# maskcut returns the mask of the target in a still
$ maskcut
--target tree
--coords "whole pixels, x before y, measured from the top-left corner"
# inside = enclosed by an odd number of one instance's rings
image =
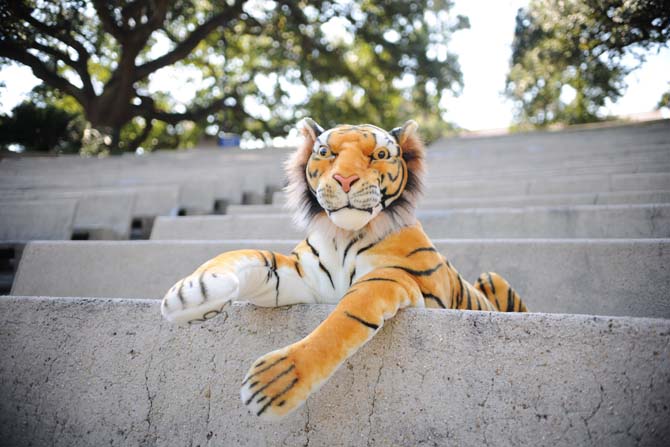
[[[62,153],[76,153],[79,149],[78,141],[81,137],[80,129],[77,128],[74,122],[76,115],[67,112],[52,105],[39,106],[29,102],[24,102],[13,109],[10,116],[0,116],[0,147],[8,149],[11,144],[18,144],[26,150],[31,151]]]
[[[607,99],[615,102],[626,89],[624,78],[632,69],[624,63],[624,55],[634,55],[641,64],[645,57],[634,50],[651,48],[656,44],[667,45],[670,35],[670,2],[662,0],[532,0],[527,8],[518,10],[512,52],[511,67],[507,77],[506,94],[517,103],[517,122],[539,126],[558,122],[572,124],[600,120],[599,110]],[[564,99],[571,93],[572,99]]]
[[[393,127],[404,118],[403,104],[410,102],[421,109],[439,114],[439,96],[444,90],[458,91],[463,84],[456,58],[445,50],[450,33],[469,25],[464,17],[449,17],[450,0],[401,1],[294,1],[102,0],[65,0],[61,2],[42,0],[11,1],[0,4],[0,59],[26,64],[46,85],[74,99],[91,126],[107,136],[111,150],[133,150],[139,145],[157,146],[156,129],[178,135],[189,129],[194,134],[221,130],[265,136],[283,134],[297,118],[308,113],[323,121],[369,121]],[[190,104],[177,104],[171,92],[151,84],[151,77],[169,66],[191,71],[203,79]]]

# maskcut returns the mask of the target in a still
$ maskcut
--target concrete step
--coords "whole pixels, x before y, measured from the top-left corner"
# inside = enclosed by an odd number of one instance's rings
[[[597,193],[558,194],[526,195],[498,197],[475,197],[436,199],[422,199],[419,204],[420,210],[429,210],[463,208],[485,208],[516,207],[589,205],[640,204],[670,203],[670,191],[658,190],[660,191],[636,191]],[[273,200],[278,202],[268,205],[231,205],[226,210],[226,214],[236,215],[245,214],[278,214],[287,213],[284,200],[283,193],[278,193]]]
[[[161,320],[158,303],[149,301],[5,297],[0,302],[0,431],[5,445],[87,446],[92,445],[299,445],[359,446],[380,445],[495,445],[499,446],[662,445],[670,436],[670,320],[534,314],[511,314],[407,309],[388,322],[375,338],[349,359],[305,405],[280,423],[261,423],[239,400],[239,385],[248,367],[258,356],[303,338],[332,311],[330,306],[297,306],[270,310],[234,304],[220,317],[202,325],[178,328]]]
[[[670,205],[592,205],[560,207],[495,208],[487,209],[461,209],[449,211],[419,211],[417,215],[430,238],[661,238],[670,237]],[[160,217],[156,220],[150,239],[163,240],[202,240],[243,238],[248,239],[301,239],[305,233],[298,229],[287,214],[260,215],[201,216],[189,217]]]
[[[0,200],[0,241],[23,242],[38,239],[51,240],[70,239],[72,235],[73,224],[77,206],[77,199],[50,199],[48,200],[29,200],[12,201]]]
[[[429,184],[442,182],[446,180],[455,181],[463,181],[484,180],[488,181],[521,180],[531,180],[547,178],[573,176],[579,177],[593,175],[637,175],[665,173],[670,172],[670,160],[662,161],[646,160],[642,163],[631,164],[590,162],[586,164],[580,161],[534,166],[520,166],[516,164],[510,166],[497,168],[483,166],[473,161],[457,165],[442,161],[435,161],[427,159],[428,168],[426,180]]]
[[[552,150],[559,152],[565,152],[571,149],[579,152],[599,149],[614,150],[624,150],[634,145],[654,145],[667,146],[670,139],[670,120],[665,119],[652,122],[629,124],[618,124],[593,127],[589,129],[579,128],[575,126],[560,131],[541,131],[493,136],[476,137],[470,136],[438,139],[431,147],[434,151],[443,151],[451,153],[455,156],[478,155],[494,155],[498,152],[516,151],[521,153],[526,152],[548,152]]]
[[[473,281],[483,272],[495,271],[507,278],[533,311],[549,312],[670,318],[670,285],[666,279],[670,270],[670,239],[652,240],[438,240],[433,241],[436,248],[445,255],[466,279]],[[119,242],[37,242],[28,244],[23,253],[12,291],[12,295],[87,296],[94,297],[158,299],[179,279],[190,273],[207,260],[223,252],[243,248],[257,248],[289,253],[298,241],[147,241]]]
[[[479,179],[463,181],[450,181],[442,183],[431,183],[426,186],[426,198],[462,197],[474,196],[497,197],[504,195],[524,195],[555,194],[630,191],[661,190],[670,190],[670,173],[644,173],[642,174],[587,175],[574,175],[559,177],[550,177],[530,179],[518,178],[492,181]]]
[[[136,197],[134,193],[121,191],[87,191],[83,190],[73,191],[29,190],[22,190],[3,193],[1,200],[21,201],[63,199],[74,199],[78,202],[73,223],[73,230],[78,235],[86,234],[89,239],[128,239]]]

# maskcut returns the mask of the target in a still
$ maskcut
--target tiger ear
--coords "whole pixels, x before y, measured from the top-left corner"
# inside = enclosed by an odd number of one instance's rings
[[[404,123],[402,127],[398,127],[391,130],[390,133],[396,140],[398,144],[402,146],[411,136],[413,136],[418,128],[417,122],[413,120],[409,120]]]
[[[310,118],[308,117],[299,121],[297,126],[300,131],[305,138],[315,141],[318,137],[324,130],[320,125]]]

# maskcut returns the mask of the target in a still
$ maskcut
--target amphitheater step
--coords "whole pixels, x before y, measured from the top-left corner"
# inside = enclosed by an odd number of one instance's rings
[[[466,197],[470,196],[481,197],[499,196],[508,194],[513,195],[563,194],[568,193],[608,192],[646,190],[670,190],[670,174],[664,173],[643,174],[634,174],[567,176],[553,176],[526,180],[522,178],[492,181],[472,180],[455,182],[451,180],[444,183],[429,183],[426,193],[426,198],[447,197]]]
[[[350,446],[379,445],[489,445],[663,445],[670,435],[670,320],[534,314],[524,315],[406,309],[398,314],[371,342],[348,360],[306,404],[280,424],[262,423],[240,403],[238,387],[248,367],[258,356],[303,338],[333,309],[329,306],[299,306],[269,310],[234,304],[222,316],[204,325],[178,328],[161,320],[158,303],[150,301],[8,297],[0,300],[0,394],[0,431],[5,445],[54,445],[61,446],[116,445],[313,445]]]
[[[77,205],[77,199],[50,199],[48,200],[22,200],[18,201],[0,200],[0,241],[23,242],[36,239],[49,240],[70,239],[72,235],[73,223]]]
[[[545,312],[670,318],[670,285],[667,280],[670,269],[670,239],[654,240],[434,240],[435,247],[445,255],[467,280],[473,281],[483,272],[494,270],[508,279],[533,311]],[[289,253],[298,241],[234,241],[45,242],[30,243],[25,248],[12,291],[13,295],[87,296],[96,297],[158,299],[179,279],[190,273],[203,262],[225,251],[243,248],[257,248]]]
[[[504,208],[487,209],[429,210],[418,211],[417,215],[428,235],[433,238],[659,238],[670,237],[670,205],[655,204],[647,205],[626,205],[550,207]],[[289,215],[276,214],[274,215],[231,215],[225,216],[161,217],[156,220],[151,238],[166,240],[230,239],[243,235],[247,238],[276,239],[286,238],[299,239],[305,233],[296,227]]]

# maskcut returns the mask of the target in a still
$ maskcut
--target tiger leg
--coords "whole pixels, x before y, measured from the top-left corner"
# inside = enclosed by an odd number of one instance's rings
[[[179,281],[166,293],[161,304],[161,312],[166,319],[174,323],[199,322],[212,318],[220,313],[232,301],[245,300],[260,306],[279,306],[300,303],[311,303],[315,301],[312,292],[302,279],[303,273],[301,265],[296,258],[268,251],[254,250],[238,250],[222,254],[200,266],[194,273]]]
[[[374,271],[362,277],[354,283],[330,315],[307,337],[287,347],[269,353],[256,360],[242,383],[241,398],[253,413],[266,419],[276,419],[284,416],[296,409],[334,373],[339,366],[377,333],[386,319],[393,317],[398,309],[411,305],[423,307],[424,303],[420,288],[410,275],[402,270],[388,268]]]
[[[484,294],[497,310],[505,312],[528,312],[527,308],[525,304],[505,279],[493,272],[481,274],[475,283],[475,287]]]
[[[452,286],[451,298],[452,308],[462,310],[489,311],[493,311],[497,310],[487,297],[477,288],[468,283],[460,274],[455,271],[450,274]]]

